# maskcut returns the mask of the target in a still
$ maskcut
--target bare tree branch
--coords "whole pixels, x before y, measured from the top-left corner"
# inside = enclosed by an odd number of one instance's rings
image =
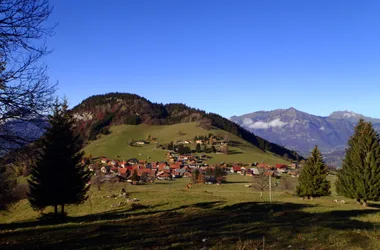
[[[33,141],[40,136],[43,130],[43,118],[49,111],[51,104],[54,100],[53,95],[57,86],[49,84],[49,79],[47,75],[47,68],[39,62],[42,57],[50,53],[46,45],[46,38],[52,35],[54,27],[47,27],[43,25],[53,10],[49,5],[48,0],[0,0],[0,155],[26,143]]]

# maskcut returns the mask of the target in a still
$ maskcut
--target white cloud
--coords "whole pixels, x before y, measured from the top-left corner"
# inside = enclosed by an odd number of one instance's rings
[[[244,118],[243,121],[243,125],[248,126],[252,124],[254,122],[252,120],[248,118]]]
[[[247,126],[254,129],[267,129],[271,127],[282,127],[288,124],[288,123],[283,122],[279,119],[275,119],[275,120],[268,122],[259,121],[249,125]]]

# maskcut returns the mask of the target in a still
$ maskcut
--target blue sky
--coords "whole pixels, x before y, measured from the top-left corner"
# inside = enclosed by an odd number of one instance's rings
[[[380,117],[380,1],[320,0],[316,1],[294,0],[281,1],[161,0],[59,1],[50,1],[55,10],[49,21],[58,23],[55,36],[48,40],[48,46],[55,51],[44,60],[48,64],[51,80],[59,82],[59,95],[68,97],[72,107],[91,95],[112,92],[125,92],[137,94],[159,103],[179,102],[227,117],[262,110],[293,107],[303,111],[319,115],[327,115],[336,110],[349,110],[369,116]]]

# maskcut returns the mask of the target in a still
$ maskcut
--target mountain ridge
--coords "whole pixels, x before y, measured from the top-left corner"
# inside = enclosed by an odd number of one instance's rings
[[[350,111],[334,111],[328,116],[318,116],[301,111],[291,107],[287,109],[277,109],[269,111],[259,111],[246,114],[239,116],[233,116],[229,119],[250,131],[263,138],[296,151],[302,155],[306,156],[315,145],[318,145],[325,155],[329,162],[335,165],[339,165],[349,138],[353,133],[356,123],[361,119],[372,122],[376,130],[380,133],[380,119],[369,117]],[[333,157],[330,155],[336,155]]]

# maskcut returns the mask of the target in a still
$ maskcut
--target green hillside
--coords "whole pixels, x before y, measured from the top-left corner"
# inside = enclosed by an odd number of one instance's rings
[[[192,140],[195,136],[212,134],[223,138],[227,135],[230,142],[229,151],[228,155],[212,153],[208,155],[213,157],[206,162],[210,164],[224,162],[236,162],[249,163],[257,161],[270,164],[281,163],[286,163],[285,160],[271,153],[263,151],[234,135],[225,131],[215,128],[208,130],[203,129],[195,122],[170,125],[148,125],[144,124],[136,125],[123,125],[113,126],[110,128],[111,132],[109,135],[102,135],[99,139],[92,141],[84,149],[87,155],[90,154],[94,157],[104,156],[115,159],[117,158],[122,159],[137,158],[152,161],[158,161],[165,160],[165,155],[166,151],[155,147],[159,144],[166,146],[170,141],[185,140]],[[153,138],[156,138],[157,142],[153,142],[149,144],[138,146],[129,146],[130,139],[137,140],[145,140],[149,135]],[[194,149],[196,145],[192,144],[190,148]]]
[[[267,151],[280,156],[285,156],[293,160],[299,161],[304,158],[296,152],[274,143],[268,141],[252,133],[226,118],[214,113],[210,113],[178,103],[160,104],[151,102],[145,98],[134,94],[122,93],[107,93],[109,94],[91,96],[83,101],[72,109],[73,115],[76,120],[76,132],[80,135],[84,142],[96,140],[99,135],[107,134],[110,127],[121,125],[137,125],[144,124],[148,126],[167,125],[196,122],[200,124],[203,129],[208,130],[212,128],[216,128],[230,133],[246,141],[260,149]]]

